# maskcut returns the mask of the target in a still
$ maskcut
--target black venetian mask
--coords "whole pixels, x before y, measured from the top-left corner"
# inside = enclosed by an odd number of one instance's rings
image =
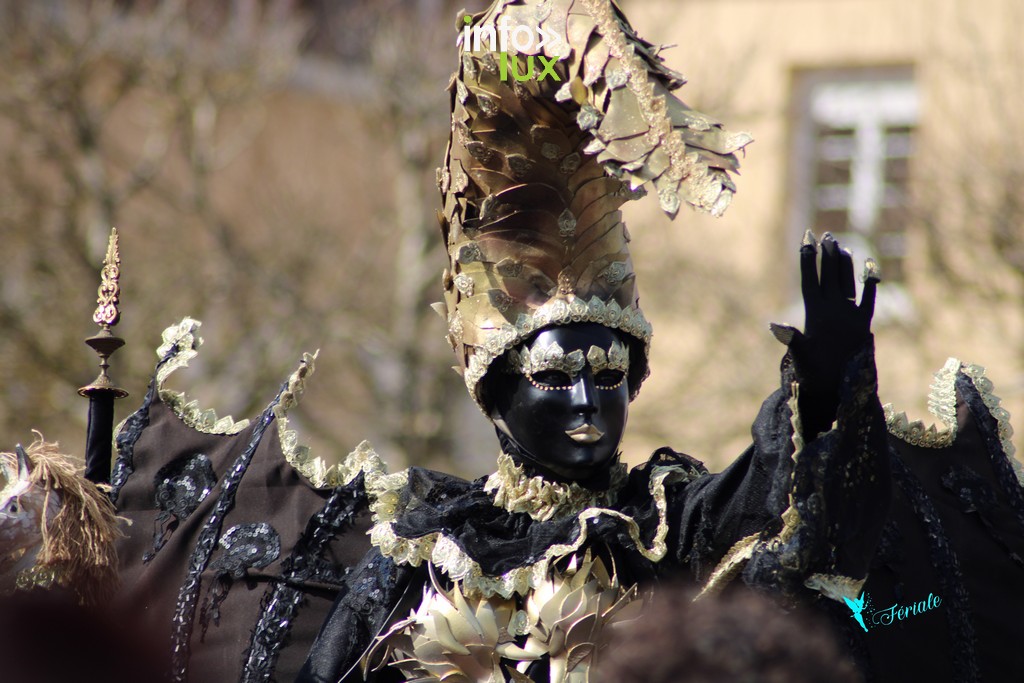
[[[506,356],[502,365],[487,373],[485,389],[492,419],[518,450],[516,455],[543,472],[565,480],[583,481],[600,476],[614,460],[622,437],[628,413],[629,389],[626,380],[628,364],[628,344],[613,330],[598,324],[582,323],[543,330],[528,342]]]

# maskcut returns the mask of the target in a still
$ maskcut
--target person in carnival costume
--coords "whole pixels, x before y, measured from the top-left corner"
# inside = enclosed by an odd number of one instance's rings
[[[658,581],[690,579],[704,595],[750,587],[784,607],[801,605],[824,614],[867,680],[1017,681],[1024,660],[1024,499],[1007,416],[981,368],[951,359],[937,375],[929,401],[941,425],[929,428],[879,404],[871,327],[878,270],[868,261],[861,300],[856,302],[853,258],[830,236],[807,236],[799,252],[805,315],[803,330],[774,324],[773,333],[786,347],[778,389],[765,401],[752,427],[753,444],[722,472],[711,474],[695,459],[664,447],[629,472],[618,454],[630,404],[647,376],[651,329],[642,311],[621,204],[649,193],[672,218],[684,204],[717,215],[731,202],[738,153],[752,140],[687,107],[674,94],[684,80],[662,64],[656,47],[640,39],[612,0],[498,0],[486,11],[458,22],[463,41],[451,86],[451,138],[438,181],[444,204],[439,220],[449,256],[440,311],[469,394],[496,429],[498,458],[495,473],[472,482],[416,467],[391,474],[367,443],[331,468],[304,448],[287,420],[315,364],[308,353],[263,412],[250,421],[219,417],[163,386],[169,375],[197,354],[199,322],[187,319],[165,331],[156,372],[140,407],[118,427],[110,496],[118,515],[133,521],[117,544],[120,615],[163,644],[174,683],[217,681],[584,681],[646,599],[658,601]]]
[[[790,349],[783,363],[781,388],[767,400],[754,427],[755,444],[724,472],[712,475],[695,459],[664,448],[629,473],[618,457],[629,405],[647,375],[651,327],[642,313],[620,205],[651,190],[672,218],[684,203],[717,216],[731,200],[738,153],[749,141],[674,97],[683,79],[663,65],[655,48],[638,37],[612,1],[496,2],[467,22],[451,93],[451,138],[438,181],[445,205],[439,220],[451,261],[443,276],[448,337],[471,396],[494,425],[500,446],[496,473],[473,482],[414,467],[391,475],[365,442],[339,468],[342,481],[363,475],[373,519],[371,550],[351,575],[310,655],[300,681],[371,680],[584,681],[597,657],[600,633],[638,608],[638,587],[658,577],[686,573],[714,593],[735,577],[790,600],[822,593],[832,600],[858,596],[882,530],[886,507],[861,504],[891,496],[884,415],[878,402],[870,327],[878,272],[868,263],[862,302],[853,301],[853,261],[829,236],[820,247],[812,237],[801,249],[807,319],[804,332],[777,327]],[[524,26],[545,39],[540,46],[494,49],[504,29]]]

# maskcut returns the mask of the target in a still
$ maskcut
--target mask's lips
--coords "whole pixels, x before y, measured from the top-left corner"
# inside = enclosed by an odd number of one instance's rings
[[[564,433],[574,441],[581,444],[593,444],[600,440],[604,433],[589,423],[572,430],[568,430]]]
[[[516,463],[527,466],[529,476],[541,476],[550,481],[567,483],[574,482],[588,489],[596,491],[609,489],[610,481],[610,475],[613,465],[618,465],[622,455],[617,450],[614,456],[607,461],[595,467],[589,467],[583,476],[568,476],[555,472],[546,466],[544,462],[519,445],[507,432],[507,427],[502,419],[493,419],[496,428],[496,432],[502,451],[511,455]]]

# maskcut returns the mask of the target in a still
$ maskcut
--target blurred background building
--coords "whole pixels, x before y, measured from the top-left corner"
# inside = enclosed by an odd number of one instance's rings
[[[444,255],[434,214],[439,202],[433,178],[447,139],[447,79],[455,61],[456,12],[463,7],[444,0],[159,0],[141,1],[0,0],[0,378],[0,433],[6,449],[38,429],[76,453],[84,441],[86,403],[74,391],[95,377],[94,355],[85,345],[109,228],[116,224],[122,237],[122,323],[117,329],[129,344],[114,357],[112,374],[133,396],[118,403],[119,420],[142,400],[161,330],[187,314],[203,321],[207,344],[176,384],[221,414],[249,415],[263,407],[304,351],[320,350],[317,371],[296,420],[315,453],[334,460],[368,437],[394,466],[413,462],[479,476],[493,463],[494,439],[454,372],[442,321],[428,306],[439,297]],[[721,220],[685,211],[671,224],[651,201],[626,206],[645,311],[655,327],[651,377],[632,409],[625,451],[633,462],[665,443],[721,467],[745,448],[760,401],[775,388],[782,349],[766,330],[769,320],[801,324],[796,255],[803,230],[831,231],[861,259],[870,254],[884,269],[875,327],[882,399],[924,421],[929,378],[950,355],[986,366],[1011,415],[1024,415],[1024,119],[1016,115],[1024,98],[1024,50],[1014,31],[1024,23],[1024,5],[1012,0],[626,0],[620,3],[645,39],[672,46],[663,57],[691,81],[680,93],[685,102],[753,135],[733,205]],[[487,3],[464,1],[470,12]]]

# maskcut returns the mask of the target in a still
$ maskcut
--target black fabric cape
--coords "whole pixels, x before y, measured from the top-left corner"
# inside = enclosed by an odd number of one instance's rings
[[[171,669],[163,680],[184,683],[262,682],[293,679],[305,661],[309,647],[334,603],[347,568],[357,565],[370,546],[364,531],[370,526],[362,478],[328,489],[317,489],[291,465],[283,451],[276,409],[287,385],[246,428],[231,434],[196,428],[161,397],[160,383],[154,378],[141,407],[127,419],[116,437],[118,456],[113,474],[111,495],[119,515],[131,521],[118,545],[119,572],[122,583],[113,608],[120,619],[151,635],[154,649],[167,656]],[[184,340],[167,351],[158,368],[189,351]]]
[[[788,605],[801,604],[827,615],[868,681],[924,680],[957,682],[1018,680],[1024,665],[1024,495],[999,438],[997,419],[973,381],[961,371],[956,378],[958,435],[948,448],[917,448],[888,433],[878,401],[872,351],[867,348],[848,364],[840,390],[840,405],[835,426],[802,446],[794,461],[794,430],[790,405],[793,371],[784,361],[781,388],[765,401],[752,429],[753,444],[722,473],[702,475],[669,490],[670,533],[668,555],[656,564],[641,557],[619,524],[600,518],[588,529],[588,548],[613,555],[622,578],[639,582],[682,576],[704,583],[738,540],[756,536],[750,559],[737,565],[737,580]],[[407,512],[393,528],[408,539],[441,530],[488,571],[498,573],[533,562],[549,543],[571,541],[579,530],[573,519],[544,523],[497,508],[479,480],[470,483],[441,473],[413,469],[404,496]],[[317,638],[298,682],[364,681],[358,662],[377,633],[416,606],[425,580],[424,567],[398,566],[373,548],[352,574]],[[663,448],[645,465],[634,469],[616,508],[636,518],[646,538],[655,522],[645,484],[653,465],[673,462],[701,471],[698,461]],[[864,631],[847,605],[804,585],[809,577],[817,573],[866,579],[861,597],[869,604],[862,613],[868,630]],[[799,513],[799,522],[784,532],[782,514],[791,504]],[[365,680],[402,680],[397,671],[384,667]],[[529,671],[534,680],[546,680],[546,671],[536,666]]]
[[[852,511],[856,498],[841,492],[824,492],[848,467],[857,466],[883,499],[888,495],[888,468],[881,409],[875,396],[873,355],[868,349],[851,362],[837,430],[819,439],[817,458],[793,470],[792,413],[789,406],[793,370],[784,367],[782,387],[765,402],[753,427],[754,444],[721,474],[709,474],[698,461],[668,449],[659,449],[646,464],[634,469],[612,508],[635,519],[646,546],[656,530],[659,516],[647,486],[654,466],[674,464],[691,473],[688,481],[667,487],[669,536],[666,557],[655,563],[641,556],[621,520],[602,516],[588,522],[586,549],[612,555],[621,581],[628,583],[683,576],[704,582],[735,541],[758,533],[768,541],[782,529],[781,517],[794,486],[806,498],[831,494],[833,508],[809,510],[799,532],[787,545],[759,551],[757,569],[744,578],[751,584],[793,598],[815,594],[802,586],[803,578],[813,572],[863,574],[881,531],[885,506]],[[484,491],[484,479],[468,482],[441,473],[411,468],[399,508],[404,511],[392,527],[398,536],[412,539],[441,531],[492,576],[536,562],[551,545],[576,541],[581,525],[574,516],[542,522],[495,506],[492,495]],[[422,594],[423,569],[397,565],[374,548],[350,577],[347,591],[339,598],[317,639],[298,681],[323,683],[363,680],[358,662],[376,634],[395,616],[404,617]],[[844,515],[857,530],[844,536],[833,529],[827,514]],[[369,674],[368,680],[395,680],[396,672],[386,668]],[[858,546],[846,554],[833,551],[839,541]],[[542,666],[529,671],[534,680],[547,680]]]

